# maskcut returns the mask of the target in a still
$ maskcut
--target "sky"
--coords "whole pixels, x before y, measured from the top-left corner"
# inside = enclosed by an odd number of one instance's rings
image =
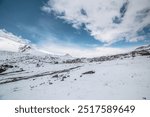
[[[150,44],[150,0],[0,0],[0,25],[1,35],[3,34],[2,31],[6,29],[5,33],[13,35],[24,40],[29,40],[31,44],[33,44],[47,51],[51,52],[55,54],[63,54],[68,53],[74,56],[89,56],[87,57],[113,54],[120,53],[127,51],[135,47],[147,44]]]

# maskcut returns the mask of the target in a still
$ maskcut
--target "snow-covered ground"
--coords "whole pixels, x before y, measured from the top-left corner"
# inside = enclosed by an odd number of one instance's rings
[[[24,53],[2,52],[1,50],[0,55],[0,65],[10,65],[8,66],[3,66],[7,68],[6,71],[0,73],[0,99],[141,99],[150,99],[150,56],[142,56],[119,58],[111,60],[95,62],[91,62],[85,61],[87,62],[68,63],[62,62],[68,59],[64,57],[59,57],[48,55],[37,56]]]

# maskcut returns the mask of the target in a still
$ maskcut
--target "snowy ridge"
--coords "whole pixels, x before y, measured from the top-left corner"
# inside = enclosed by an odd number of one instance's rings
[[[108,61],[116,59],[120,59],[133,57],[138,56],[150,55],[150,45],[146,45],[148,46],[143,46],[136,49],[130,52],[121,54],[106,56],[97,57],[89,58],[77,58],[65,61],[67,63],[77,63],[92,62],[99,62]]]
[[[135,49],[135,51],[148,50],[150,50],[150,45],[145,45],[140,47],[139,47]]]
[[[37,55],[47,54],[49,52],[42,50],[38,49],[35,45],[31,44],[29,40],[25,39],[21,38],[23,37],[17,36],[11,33],[6,31],[7,30],[1,30],[0,28],[0,50],[2,51],[17,52],[28,53],[32,54]]]
[[[13,34],[8,32],[4,30],[0,30],[0,50],[9,51],[19,52],[18,51],[19,47],[26,45],[24,44],[29,44],[29,41],[24,39],[21,38],[23,37],[18,37],[14,35]]]
[[[0,30],[0,38],[5,38],[5,40],[13,41],[14,42],[22,44],[27,44],[30,42],[28,40],[24,39],[21,38],[23,37],[18,37],[11,33],[6,31],[7,30],[2,29],[4,30]]]

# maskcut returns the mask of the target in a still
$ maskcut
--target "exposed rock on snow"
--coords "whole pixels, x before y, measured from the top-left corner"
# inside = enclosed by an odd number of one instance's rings
[[[28,52],[31,48],[31,46],[27,45],[23,45],[25,46],[19,47],[19,52]]]

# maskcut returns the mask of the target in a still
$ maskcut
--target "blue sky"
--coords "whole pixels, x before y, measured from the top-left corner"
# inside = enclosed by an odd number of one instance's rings
[[[80,29],[78,30],[74,28],[63,20],[56,18],[53,14],[49,14],[42,11],[41,8],[45,4],[46,4],[48,0],[10,0],[0,0],[0,14],[1,18],[0,23],[0,28],[3,28],[7,30],[7,31],[19,36],[21,35],[22,37],[30,40],[34,43],[38,43],[42,41],[45,41],[47,37],[45,36],[51,36],[48,38],[52,38],[59,39],[55,41],[61,41],[62,43],[66,43],[66,42],[70,43],[74,43],[85,47],[91,44],[96,44],[100,45],[101,43],[93,38],[89,33],[84,30]]]
[[[57,45],[53,48],[60,47],[62,47],[57,51],[61,51],[61,48],[65,47],[82,50],[83,49],[92,49],[107,48],[128,48],[142,45],[150,43],[150,5],[148,4],[149,0],[131,0],[119,0],[121,1],[108,0],[104,1],[100,0],[93,0],[91,3],[91,0],[77,0],[75,1],[65,0],[7,0],[0,0],[0,29],[4,29],[12,33],[17,36],[23,36],[21,37],[31,41],[31,43],[36,44],[48,50],[52,48],[47,47],[50,45]]]

